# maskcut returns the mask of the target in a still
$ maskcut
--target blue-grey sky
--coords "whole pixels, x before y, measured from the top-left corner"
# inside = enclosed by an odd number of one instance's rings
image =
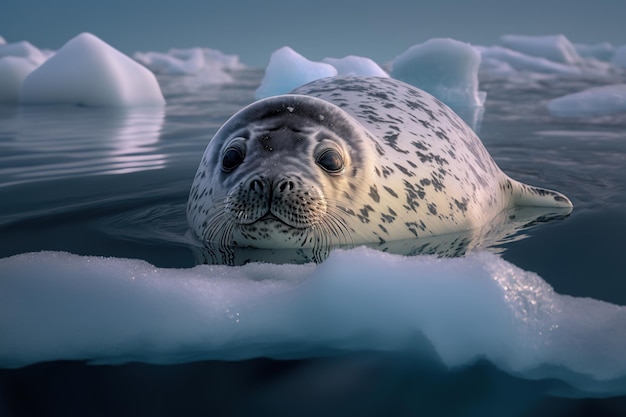
[[[309,58],[340,57],[350,54],[368,56],[383,64],[413,45],[434,37],[449,37],[475,44],[494,45],[502,34],[544,35],[562,33],[574,42],[593,43],[608,41],[616,45],[626,44],[626,1],[622,0],[401,0],[307,0],[268,0],[260,1],[214,0],[210,1],[188,0],[2,0],[0,7],[0,34],[9,42],[28,40],[40,48],[59,49],[68,39],[87,30],[129,55],[137,51],[164,51],[176,47],[183,48],[200,46],[218,49],[225,53],[238,55],[245,64],[264,67],[274,50],[287,45]]]

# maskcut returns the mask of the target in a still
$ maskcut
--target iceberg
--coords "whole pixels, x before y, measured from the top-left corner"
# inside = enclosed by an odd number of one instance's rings
[[[18,42],[7,44],[2,37],[0,44],[0,103],[7,104],[16,104],[19,100],[20,91],[23,81],[27,76],[47,59],[47,55],[27,41]]]
[[[572,76],[581,75],[582,71],[579,67],[556,62],[543,57],[538,57],[525,54],[524,53],[496,45],[489,47],[479,46],[477,48],[481,54],[484,65],[481,65],[480,72],[490,75],[502,75],[509,76],[517,74],[518,72],[547,74],[561,76]]]
[[[455,110],[461,107],[480,107],[484,104],[485,94],[478,91],[478,78],[477,73],[480,63],[481,57],[479,52],[469,44],[450,39],[442,39],[436,38],[413,46],[392,61],[391,66],[391,76],[399,80],[406,82],[426,91],[433,95]]]
[[[615,49],[611,43],[607,42],[600,43],[591,45],[585,44],[575,43],[574,46],[579,55],[583,58],[593,58],[601,61],[608,62],[610,61],[613,55]]]
[[[334,251],[324,263],[300,265],[249,264],[237,267],[201,265],[187,269],[158,268],[140,260],[80,256],[58,252],[27,253],[0,260],[0,366],[11,368],[52,360],[87,360],[94,364],[137,362],[167,364],[206,360],[239,360],[262,357],[286,359],[319,357],[334,352],[399,352],[415,361],[438,361],[453,370],[486,359],[505,372],[525,379],[559,379],[573,387],[566,395],[601,396],[626,394],[626,357],[623,352],[626,335],[626,308],[597,300],[558,295],[540,276],[520,269],[496,255],[481,251],[462,258],[444,259],[431,256],[403,257],[364,248]]]
[[[19,96],[22,83],[26,76],[32,72],[37,66],[29,60],[25,58],[12,56],[0,57],[0,104],[17,104],[19,100]]]
[[[95,36],[88,33],[83,33],[70,40],[56,53],[27,76],[22,83],[19,104],[59,104],[114,107],[139,106],[163,106],[165,102],[158,83],[153,73]]]
[[[564,35],[533,36],[513,35],[505,35],[501,37],[501,44],[505,47],[512,50],[520,52],[526,55],[537,57],[544,58],[550,61],[568,65],[575,65],[581,63],[582,60],[575,47]]]
[[[323,59],[322,62],[329,64],[336,68],[338,75],[347,76],[368,76],[389,78],[389,74],[385,71],[375,62],[369,58],[351,55],[341,58],[332,58],[328,57]]]
[[[243,69],[244,65],[239,62],[238,56],[224,54],[220,51],[208,48],[199,48],[173,49],[166,53],[154,52],[138,52],[133,55],[135,59],[156,74],[176,76],[186,76],[190,78],[186,82],[191,89],[213,84],[232,83],[234,79],[229,72]]]
[[[611,61],[612,64],[618,67],[625,68],[626,68],[626,44],[615,49]]]
[[[0,58],[5,57],[17,57],[25,59],[34,66],[38,66],[45,62],[48,57],[45,53],[27,41],[15,42],[17,43],[4,44],[0,43]]]
[[[591,88],[575,93],[566,95],[549,101],[547,105],[548,109],[552,115],[559,117],[591,117],[619,113],[626,113],[626,84],[618,84]]]
[[[411,47],[392,61],[390,76],[413,85],[428,92],[449,106],[467,122],[476,131],[481,119],[486,94],[479,91],[478,71],[481,60],[481,56],[478,50],[469,44],[450,39],[435,38]]]
[[[289,47],[285,46],[273,52],[268,65],[265,70],[265,74],[260,86],[256,91],[255,98],[259,99],[276,95],[285,94],[300,86],[324,77],[336,76],[339,72],[332,65],[321,62],[310,61]]]
[[[169,75],[190,75],[197,74],[202,71],[218,69],[219,70],[235,70],[243,68],[243,66],[236,55],[225,55],[220,51],[208,48],[190,48],[188,49],[173,49],[166,53],[154,52],[138,52],[133,55],[135,59],[155,73]]]

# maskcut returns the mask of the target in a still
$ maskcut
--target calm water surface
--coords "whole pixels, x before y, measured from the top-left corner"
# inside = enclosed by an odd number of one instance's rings
[[[196,262],[185,242],[185,205],[191,181],[209,138],[228,117],[251,100],[263,74],[259,69],[239,72],[236,84],[198,88],[179,78],[160,78],[168,104],[165,110],[133,110],[128,112],[83,108],[0,108],[0,257],[39,250],[60,250],[79,254],[140,258],[162,267],[190,267]],[[485,363],[452,373],[411,365],[394,355],[353,355],[345,357],[299,361],[257,360],[233,363],[209,362],[164,367],[134,364],[114,367],[87,366],[81,363],[47,363],[16,370],[0,370],[0,415],[112,415],[133,414],[160,415],[240,415],[260,411],[281,415],[416,415],[425,410],[427,415],[626,415],[626,398],[568,400],[544,396],[545,382],[531,382],[504,375]],[[519,267],[537,272],[561,294],[595,298],[626,306],[626,243],[626,114],[589,119],[560,119],[550,116],[545,106],[548,99],[596,85],[626,81],[617,77],[611,80],[528,80],[521,82],[482,79],[481,88],[487,92],[487,103],[479,135],[504,172],[523,182],[559,190],[570,197],[576,208],[567,219],[542,225],[528,232],[529,238],[508,244],[502,256]]]

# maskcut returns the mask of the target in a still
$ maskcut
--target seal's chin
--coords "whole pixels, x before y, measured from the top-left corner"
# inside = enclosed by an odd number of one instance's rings
[[[289,224],[283,220],[271,214],[268,214],[251,223],[245,224],[240,224],[235,228],[233,239],[237,246],[245,246],[260,248],[290,248],[301,247],[306,244],[311,233],[311,228],[306,228],[298,227]]]

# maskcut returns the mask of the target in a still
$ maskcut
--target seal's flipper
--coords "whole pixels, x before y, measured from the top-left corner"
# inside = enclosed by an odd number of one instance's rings
[[[567,196],[552,190],[527,185],[511,179],[506,179],[504,187],[510,191],[512,196],[512,200],[515,206],[522,207],[545,207],[568,208],[573,208],[573,205]]]

